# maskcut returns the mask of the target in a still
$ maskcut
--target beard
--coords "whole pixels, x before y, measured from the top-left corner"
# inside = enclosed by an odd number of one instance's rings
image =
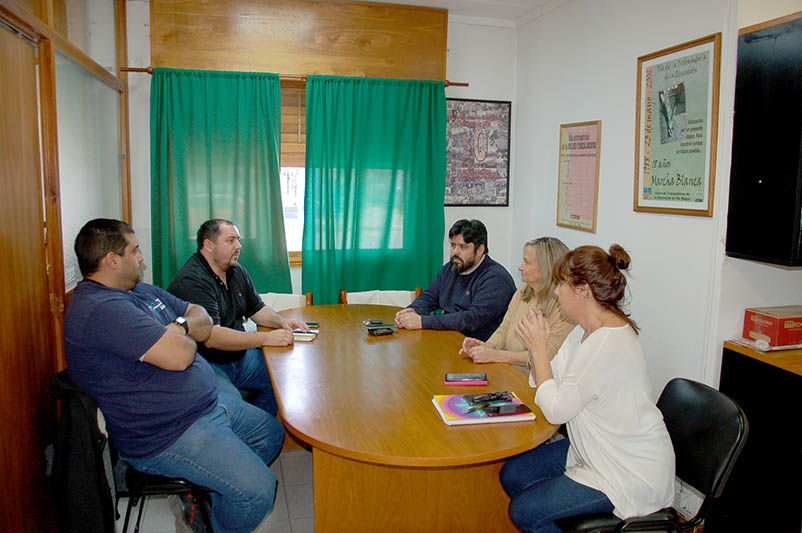
[[[464,262],[462,259],[457,256],[451,256],[450,267],[453,273],[458,274],[467,270],[474,266],[475,261]]]
[[[229,256],[223,256],[219,254],[215,255],[211,260],[210,265],[212,262],[224,272],[238,265],[238,260],[240,256],[239,252],[235,252]]]

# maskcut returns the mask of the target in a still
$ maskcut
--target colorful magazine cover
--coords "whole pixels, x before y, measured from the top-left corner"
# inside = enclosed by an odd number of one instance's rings
[[[434,405],[444,422],[448,425],[457,425],[523,421],[530,421],[535,419],[535,414],[513,393],[509,393],[513,399],[508,401],[496,401],[472,403],[465,399],[465,394],[445,395],[435,395],[432,400]]]

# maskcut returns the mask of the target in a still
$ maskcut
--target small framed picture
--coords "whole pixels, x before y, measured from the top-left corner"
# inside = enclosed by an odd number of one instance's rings
[[[511,101],[473,100],[448,98],[447,102],[446,147],[447,160],[445,206],[509,206],[510,123],[511,111]]]

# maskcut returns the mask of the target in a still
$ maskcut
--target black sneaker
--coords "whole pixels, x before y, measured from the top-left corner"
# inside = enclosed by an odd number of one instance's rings
[[[201,507],[203,503],[195,493],[190,493],[170,496],[169,500],[169,504],[176,517],[176,532],[199,533],[212,533],[212,528],[206,523]]]

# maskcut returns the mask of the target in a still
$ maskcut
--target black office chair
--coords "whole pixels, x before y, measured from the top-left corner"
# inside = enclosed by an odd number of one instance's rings
[[[681,521],[676,511],[670,507],[645,516],[621,520],[612,514],[596,514],[571,517],[556,521],[556,525],[565,532],[578,533],[602,533],[636,531],[688,531],[703,523],[710,508],[721,494],[738,456],[743,448],[749,431],[747,419],[739,406],[727,396],[709,386],[683,378],[675,378],[666,385],[657,403],[671,438],[676,458],[676,475],[703,495],[703,502],[696,515],[686,522]]]

